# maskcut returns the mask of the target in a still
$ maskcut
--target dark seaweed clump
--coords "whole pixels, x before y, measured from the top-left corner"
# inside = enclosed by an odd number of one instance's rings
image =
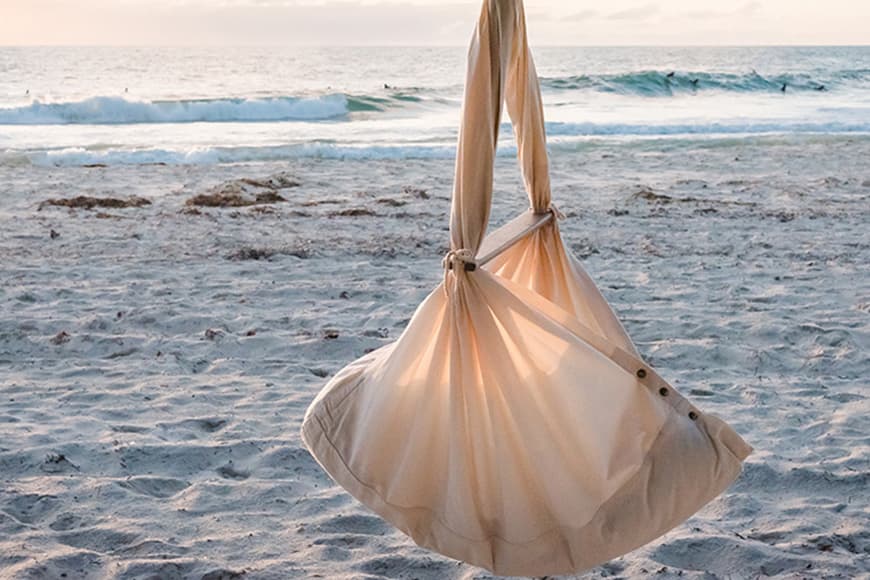
[[[76,196],[78,197],[63,199],[65,198],[49,199],[42,202],[39,207],[40,211],[44,206],[51,206],[75,208],[87,209],[102,208],[136,208],[151,205],[151,201],[142,197],[132,196],[125,198],[100,198],[88,196]]]

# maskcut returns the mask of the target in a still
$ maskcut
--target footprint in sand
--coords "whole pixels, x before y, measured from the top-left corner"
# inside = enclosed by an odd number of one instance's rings
[[[52,530],[59,531],[67,531],[72,529],[81,527],[86,524],[85,520],[81,517],[75,514],[69,513],[63,513],[58,515],[55,519],[49,526]]]
[[[383,535],[391,532],[391,528],[381,519],[377,517],[366,515],[358,514],[356,515],[334,516],[319,524],[317,528],[318,532],[323,533],[352,534]]]
[[[104,562],[100,555],[89,551],[73,552],[57,556],[49,556],[31,560],[32,564],[17,569],[14,578],[32,578],[36,579],[51,578],[62,578],[66,579],[77,578],[87,579],[103,577],[102,573]]]
[[[170,498],[187,488],[192,484],[182,480],[170,478],[146,477],[134,477],[126,480],[117,482],[118,486],[132,491],[136,493],[156,498]]]
[[[216,471],[223,479],[244,480],[250,477],[250,473],[246,471],[237,469],[231,464],[227,464],[217,469]]]
[[[808,560],[785,553],[766,544],[750,542],[722,536],[710,536],[701,538],[678,538],[656,548],[650,556],[654,561],[677,568],[704,571],[717,575],[730,575],[736,570],[748,568],[747,563],[751,562],[753,568],[764,571],[763,576],[794,572],[799,573],[805,571]]]
[[[342,535],[340,536],[334,536],[316,539],[313,543],[314,545],[337,546],[342,548],[351,549],[366,547],[371,541],[370,535]]]
[[[25,494],[19,495],[13,494],[13,498],[0,506],[0,510],[17,521],[24,524],[33,524],[38,523],[45,519],[56,511],[61,502],[56,496],[39,494]]]
[[[185,441],[199,439],[218,432],[224,429],[230,423],[226,420],[212,417],[208,418],[188,419],[176,422],[162,423],[157,424],[155,430],[155,434],[163,440],[172,441]]]
[[[82,549],[102,554],[108,554],[116,551],[134,542],[139,538],[139,534],[119,531],[112,529],[95,527],[57,534],[55,537],[57,541],[70,547]]]
[[[396,571],[401,570],[403,577],[420,577],[445,578],[453,575],[456,569],[456,562],[428,557],[398,556],[386,556],[368,559],[354,567],[364,573],[392,578]]]
[[[114,552],[112,556],[123,556],[129,558],[166,559],[173,557],[182,556],[190,552],[190,548],[157,540],[146,540],[126,546]]]

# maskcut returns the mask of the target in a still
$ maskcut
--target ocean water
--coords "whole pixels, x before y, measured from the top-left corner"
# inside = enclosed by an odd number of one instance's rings
[[[0,165],[207,164],[314,157],[378,159],[389,158],[448,158],[454,156],[465,69],[465,48],[92,48],[0,48]],[[624,141],[628,146],[654,139],[680,141],[763,135],[870,135],[870,47],[761,47],[757,48],[542,48],[534,50],[544,93],[550,147],[554,150],[572,150],[602,142]],[[499,153],[513,155],[510,130],[506,121]]]

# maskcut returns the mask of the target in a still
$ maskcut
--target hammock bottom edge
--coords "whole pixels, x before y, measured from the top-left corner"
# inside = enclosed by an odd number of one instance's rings
[[[384,500],[375,487],[359,479],[344,461],[325,430],[324,418],[315,413],[307,415],[302,428],[303,440],[314,457],[336,482],[362,503],[409,536],[419,545],[455,559],[507,576],[537,576],[576,573],[594,567],[631,551],[661,536],[687,519],[725,490],[740,474],[743,461],[753,449],[722,420],[709,413],[694,420],[673,412],[652,445],[639,471],[600,507],[592,519],[580,527],[558,525],[527,543],[513,543],[494,535],[483,539],[471,539],[444,525],[433,509],[397,507]]]

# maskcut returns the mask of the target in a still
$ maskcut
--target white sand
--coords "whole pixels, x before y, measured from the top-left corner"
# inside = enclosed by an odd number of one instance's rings
[[[302,447],[298,430],[305,408],[329,375],[364,352],[396,338],[416,307],[441,277],[452,169],[451,161],[303,161],[286,164],[186,167],[42,169],[24,166],[0,171],[0,578],[491,578],[486,572],[419,549],[333,484]],[[870,139],[806,137],[697,145],[598,146],[553,157],[555,199],[569,218],[562,225],[566,239],[598,281],[646,357],[702,408],[725,418],[756,448],[740,481],[696,516],[653,544],[581,576],[683,578],[870,578],[870,281]],[[265,214],[249,209],[204,209],[201,216],[180,213],[187,198],[234,178],[267,176],[287,170],[302,186],[278,191],[289,200]],[[42,200],[79,195],[141,195],[154,203],[144,208],[90,210],[38,207]],[[525,207],[512,160],[500,159],[495,219],[502,221]],[[250,249],[273,251],[270,259],[250,260]],[[402,189],[407,185],[427,190],[428,201]],[[377,215],[335,215],[358,208]]]

